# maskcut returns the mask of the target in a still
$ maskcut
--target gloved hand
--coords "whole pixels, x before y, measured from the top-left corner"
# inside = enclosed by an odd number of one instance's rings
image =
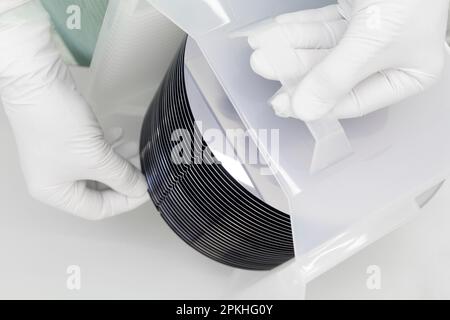
[[[273,44],[274,37],[284,37],[289,45],[281,50],[294,50],[302,67],[288,72],[300,74],[301,81],[292,96],[283,90],[272,99],[272,104],[277,114],[288,117],[294,117],[306,121],[311,121],[319,119],[331,112],[338,118],[348,118],[359,117],[379,109],[396,103],[408,97],[421,92],[433,85],[439,78],[443,67],[445,55],[445,40],[449,0],[339,0],[338,4],[314,10],[308,10],[279,16],[271,26],[261,31],[254,31],[249,38],[249,43],[255,51],[251,59],[251,64],[255,72],[268,79],[278,80],[291,74],[281,74],[277,67],[283,61],[271,61],[265,53]],[[287,68],[282,68],[285,73]]]
[[[0,92],[3,104],[16,138],[22,167],[30,193],[35,198],[45,203],[83,218],[97,220],[113,216],[133,209],[141,205],[149,199],[145,179],[139,171],[113,151],[112,147],[107,143],[94,113],[77,91],[68,69],[52,42],[51,27],[46,13],[36,14],[35,10],[31,19],[29,14],[38,4],[31,3],[0,16]],[[88,188],[88,181],[99,181],[113,189],[101,191]]]

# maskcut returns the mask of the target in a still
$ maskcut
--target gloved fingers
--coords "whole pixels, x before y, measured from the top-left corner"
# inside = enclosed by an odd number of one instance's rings
[[[148,187],[145,178],[141,172],[129,162],[123,158],[109,146],[108,146],[100,158],[100,166],[96,169],[94,175],[90,179],[100,182],[108,186],[112,189],[126,196],[134,198],[139,198],[147,193]]]
[[[283,88],[281,88],[272,98],[269,102],[272,107],[272,108],[277,116],[283,118],[294,118],[295,116],[291,103],[291,98],[287,91]]]
[[[142,195],[141,197],[135,198],[128,197],[112,190],[100,191],[96,191],[88,188],[86,182],[80,181],[71,185],[64,193],[64,205],[59,205],[60,208],[81,218],[89,220],[101,220],[115,216],[135,209],[147,202],[150,199],[148,194]]]
[[[294,77],[302,76],[308,72],[316,65],[322,61],[331,51],[326,49],[320,50],[315,50],[293,49],[289,48],[285,50],[294,50],[299,60],[302,69],[297,69],[291,68],[292,74],[283,76],[291,78]],[[280,76],[278,72],[274,63],[270,61],[264,49],[259,49],[254,52],[251,57],[250,63],[252,68],[254,72],[267,79],[270,80],[280,81]]]
[[[404,71],[400,70],[388,70],[379,72],[360,83],[336,105],[332,112],[337,118],[343,119],[360,117],[401,101],[404,99],[421,92],[425,89],[420,80]]]
[[[297,23],[279,24],[275,24],[270,28],[262,32],[251,35],[248,39],[249,44],[254,50],[261,48],[268,47],[272,47],[282,39],[292,48],[305,49],[328,49],[336,46],[344,34],[347,28],[347,22],[344,20],[337,20],[333,21],[316,22],[301,24]]]
[[[124,134],[124,130],[119,127],[113,127],[108,129],[104,133],[104,138],[113,148],[115,152],[119,154],[122,158],[127,160],[136,168],[140,169],[139,146],[134,142],[124,142],[123,140]]]
[[[336,20],[334,21],[328,21],[304,24],[299,24],[295,23],[282,25],[282,28],[291,46],[295,48],[312,49],[325,49],[334,48],[342,38],[348,26],[347,20]]]
[[[315,66],[321,62],[330,54],[331,50],[329,49],[310,50],[308,49],[296,49],[295,52],[297,56],[305,68],[305,71],[308,72]]]
[[[140,197],[137,198],[124,196],[124,195],[119,193],[112,190],[101,191],[102,204],[102,208],[103,212],[98,219],[103,219],[103,217],[110,217],[129,212],[138,208],[149,201],[150,197],[148,193],[146,193]]]
[[[364,45],[359,45],[358,40],[350,39],[347,42],[342,42],[320,63],[307,74],[300,83],[292,97],[292,103],[296,116],[303,121],[313,121],[321,118],[332,110],[342,98],[352,90],[357,85],[379,70],[384,70],[383,65],[379,63],[377,55]]]
[[[363,81],[341,100],[331,112],[336,118],[341,119],[355,118],[363,116],[401,101],[409,97],[421,92],[426,88],[422,83],[427,83],[425,78],[423,82],[415,76],[411,75],[404,71],[400,70],[388,70],[379,72]],[[280,89],[270,102],[277,116],[285,118],[296,117],[291,102],[292,99],[284,89]]]
[[[317,9],[304,10],[302,11],[280,15],[275,20],[279,23],[283,24],[288,23],[308,23],[326,21],[340,20],[342,17],[338,9],[338,5],[331,5]]]

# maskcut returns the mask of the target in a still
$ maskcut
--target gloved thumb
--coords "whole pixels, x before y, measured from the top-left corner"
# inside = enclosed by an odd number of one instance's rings
[[[131,198],[112,190],[99,191],[88,188],[85,181],[78,182],[57,186],[53,188],[46,188],[44,196],[34,195],[38,199],[44,199],[45,202],[62,210],[84,219],[96,221],[106,219],[136,209],[145,203],[150,199],[148,193],[138,198]]]
[[[103,183],[112,189],[128,197],[135,198],[139,198],[147,194],[148,187],[145,178],[141,172],[129,162],[124,159],[118,154],[113,149],[108,143],[104,149],[103,154],[100,158],[99,164],[92,178],[96,181]]]
[[[283,118],[295,118],[295,114],[293,113],[293,109],[291,103],[291,98],[288,92],[285,88],[281,88],[271,99],[269,103],[277,116]]]

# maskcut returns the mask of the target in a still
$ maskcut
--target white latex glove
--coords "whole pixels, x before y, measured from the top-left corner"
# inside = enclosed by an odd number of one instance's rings
[[[270,61],[264,51],[271,49],[274,37],[284,37],[290,45],[284,50],[294,50],[302,66],[288,71],[304,76],[292,97],[282,90],[273,98],[272,104],[277,114],[281,116],[298,118],[305,121],[318,120],[331,111],[337,118],[348,118],[359,117],[398,102],[408,97],[421,92],[433,85],[440,77],[444,62],[445,44],[449,0],[339,0],[338,4],[314,10],[309,10],[278,16],[270,27],[261,31],[256,31],[249,38],[249,43],[255,51],[251,59],[252,68],[263,77],[274,80],[293,75],[279,73],[290,69],[282,65],[283,61]]]
[[[51,27],[48,17],[45,13],[36,14],[35,8],[29,7],[39,5],[31,3],[0,16],[0,92],[3,104],[16,138],[22,167],[30,193],[35,198],[47,204],[89,220],[97,220],[110,217],[134,209],[149,200],[145,179],[139,171],[113,151],[112,147],[107,143],[94,113],[76,89],[67,67],[62,61],[59,53],[53,44],[51,36]],[[100,182],[112,188],[111,190],[99,191],[87,187],[88,181]],[[34,12],[30,19],[30,11]]]

